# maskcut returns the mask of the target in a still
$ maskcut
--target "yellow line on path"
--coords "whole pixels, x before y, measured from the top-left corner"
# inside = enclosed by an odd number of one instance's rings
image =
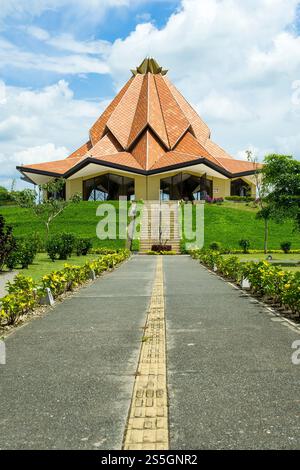
[[[123,450],[168,450],[169,446],[168,423],[168,407],[167,384],[166,357],[166,342],[164,296],[162,256],[158,256],[155,277],[146,323],[146,326],[142,343],[129,416],[125,432]]]

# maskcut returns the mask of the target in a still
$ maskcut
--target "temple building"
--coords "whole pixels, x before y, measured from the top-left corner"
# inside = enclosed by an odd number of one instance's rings
[[[65,187],[65,198],[70,198],[73,194],[81,192],[84,200],[114,200],[124,195],[129,199],[157,200],[161,198],[165,200],[198,200],[206,198],[222,198],[229,196],[255,195],[256,191],[254,174],[256,170],[254,163],[234,159],[224,150],[211,140],[211,131],[207,125],[166,76],[167,71],[162,69],[154,59],[147,58],[132,72],[132,76],[90,129],[87,142],[65,159],[56,161],[17,167],[26,180],[38,185],[45,183],[54,178],[64,178],[66,182]]]

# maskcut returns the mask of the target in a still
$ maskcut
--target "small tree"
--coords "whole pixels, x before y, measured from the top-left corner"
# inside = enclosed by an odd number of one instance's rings
[[[248,161],[252,163],[255,167],[255,171],[254,175],[256,186],[258,198],[259,211],[257,214],[257,218],[263,220],[264,224],[264,253],[266,254],[268,251],[269,227],[269,221],[271,217],[271,213],[269,205],[267,201],[268,186],[267,182],[264,178],[263,170],[259,168],[257,157],[253,155],[252,151],[248,150],[250,151],[246,151]]]
[[[243,239],[239,241],[239,244],[242,249],[243,249],[243,253],[246,254],[248,253],[250,246],[250,241],[247,239]]]
[[[11,226],[6,225],[5,219],[1,214],[0,217],[0,270],[1,272],[9,256],[16,248],[16,240],[13,234],[13,230]]]
[[[300,230],[300,161],[296,160],[291,156],[283,155],[277,155],[274,154],[266,156],[264,167],[262,171],[263,179],[269,188],[269,191],[266,198],[271,210],[272,217],[279,222],[289,219],[294,221],[296,229]]]
[[[39,186],[40,191],[42,191],[44,195],[43,201],[38,203],[37,201],[38,193],[34,190],[26,189],[20,192],[15,195],[15,200],[20,207],[30,209],[39,220],[44,224],[46,230],[47,240],[49,237],[51,223],[72,203],[78,203],[81,199],[81,194],[75,194],[71,199],[67,201],[62,197],[60,196],[65,184],[65,180],[62,178]]]

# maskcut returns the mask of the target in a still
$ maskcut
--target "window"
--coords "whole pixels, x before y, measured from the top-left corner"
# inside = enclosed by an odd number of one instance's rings
[[[251,189],[250,185],[240,178],[231,182],[231,196],[240,196],[244,197],[247,196],[251,196]]]
[[[162,200],[178,200],[182,199],[187,200],[196,200],[205,199],[206,195],[212,197],[213,193],[213,184],[212,180],[208,180],[205,175],[201,177],[188,174],[189,173],[180,173],[172,177],[161,179],[161,196]]]
[[[126,196],[128,200],[132,199],[134,196],[134,179],[114,174],[107,173],[90,179],[83,182],[83,199],[87,201],[95,201],[118,200],[120,196]]]

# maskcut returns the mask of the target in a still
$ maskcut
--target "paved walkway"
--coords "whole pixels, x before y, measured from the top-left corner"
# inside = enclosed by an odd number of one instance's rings
[[[14,278],[18,273],[17,271],[12,271],[14,272],[0,273],[0,299],[6,295],[6,284],[8,281],[12,281]]]
[[[209,272],[189,257],[164,257],[168,354],[168,377],[170,401],[170,431],[171,449],[300,449],[300,367],[291,364],[292,342],[300,339],[299,331],[290,329],[276,317],[271,316],[249,297]]]
[[[142,334],[141,327],[145,324],[146,310],[151,295],[156,259],[145,257],[135,257],[114,271],[102,277],[92,285],[79,291],[77,295],[58,305],[53,312],[31,322],[17,331],[7,339],[7,365],[0,367],[0,448],[19,449],[120,449],[131,399]]]
[[[288,327],[286,322],[270,315],[250,298],[210,273],[189,257],[167,257],[163,257],[167,350],[169,406],[169,435],[171,449],[265,448],[291,449],[300,447],[300,367],[291,364],[292,342],[300,339],[299,331]],[[120,449],[130,407],[142,338],[146,334],[142,329],[145,323],[152,292],[158,257],[136,256],[118,268],[77,293],[43,317],[32,321],[7,338],[7,365],[0,367],[0,449]]]

